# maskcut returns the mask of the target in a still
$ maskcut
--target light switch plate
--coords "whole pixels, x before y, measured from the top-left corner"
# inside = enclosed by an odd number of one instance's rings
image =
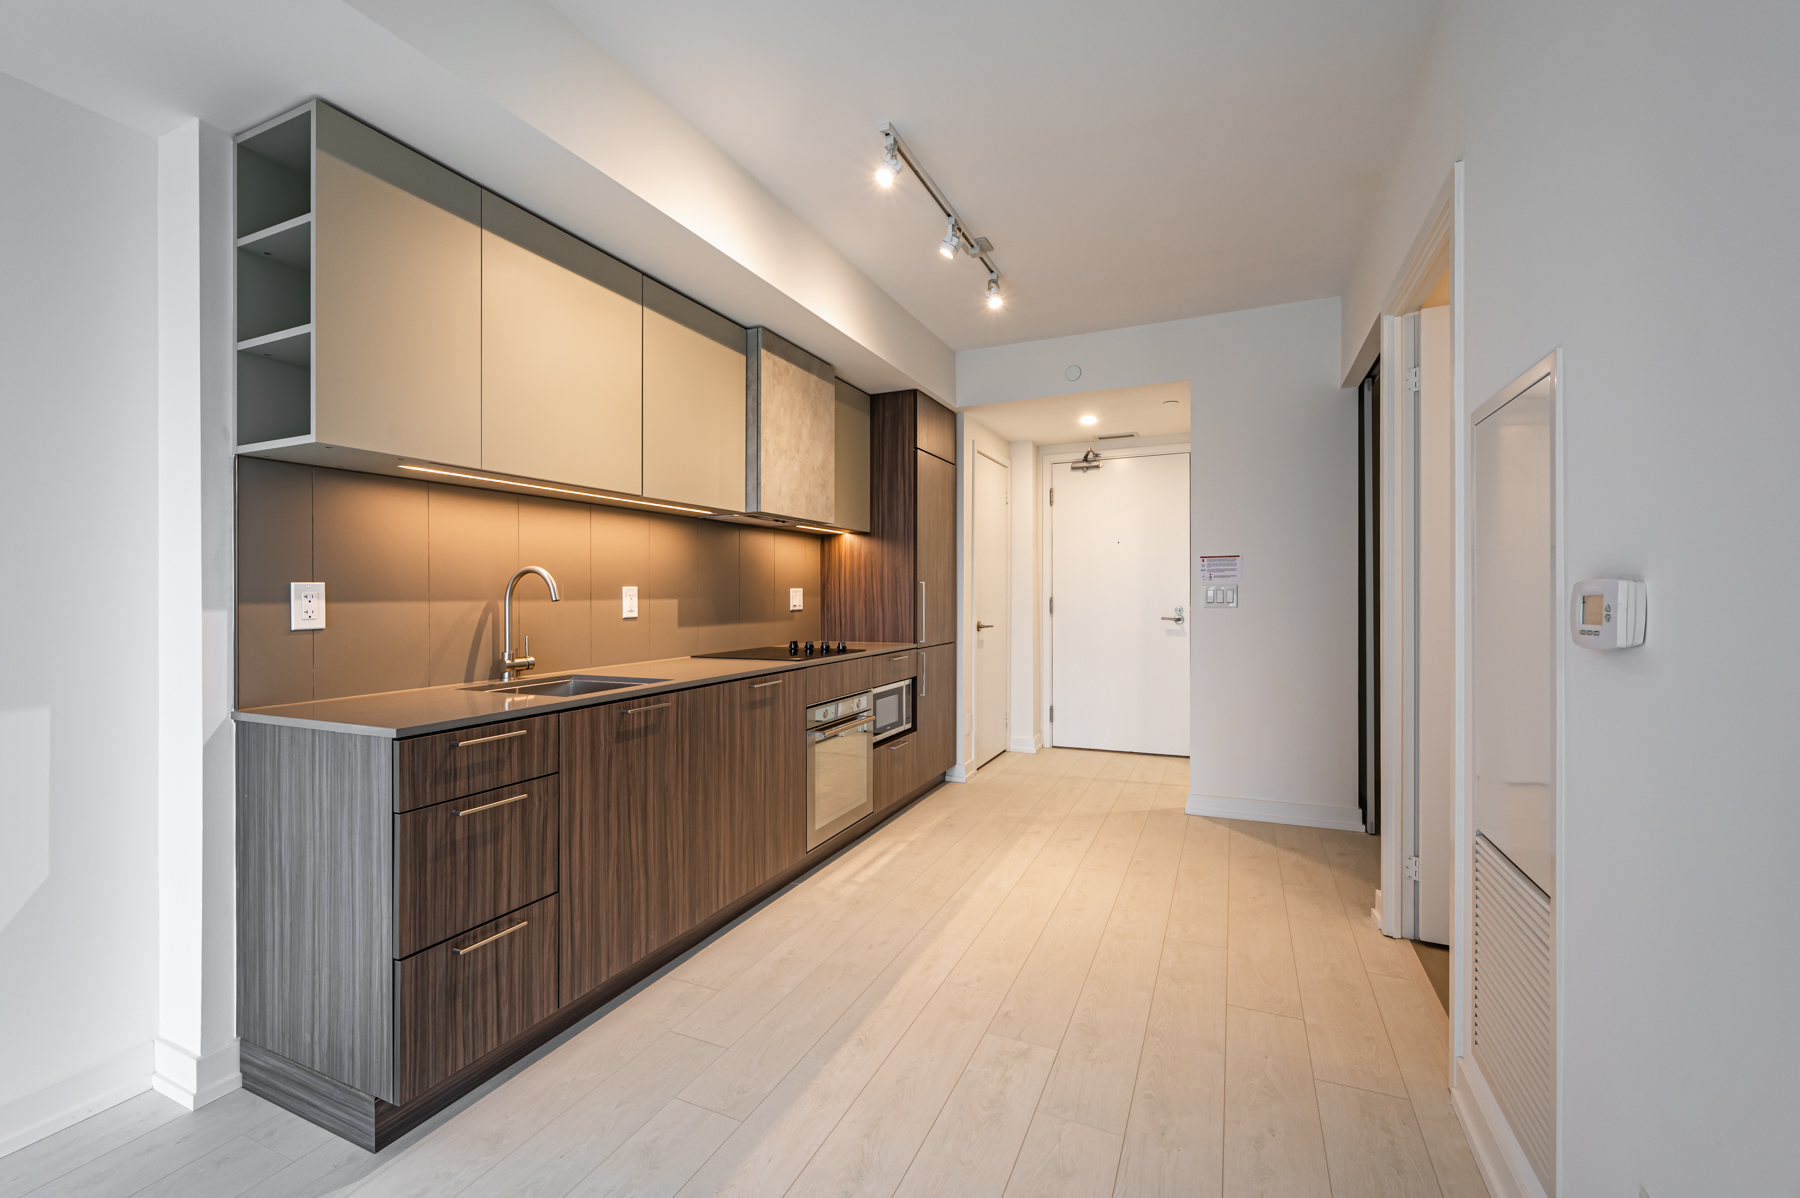
[[[1238,586],[1208,585],[1204,589],[1204,607],[1234,608],[1238,607]]]
[[[638,588],[634,586],[623,586],[621,590],[622,598],[622,617],[626,619],[634,619],[638,617]]]
[[[789,611],[804,611],[804,593],[803,588],[790,588],[789,597]]]
[[[325,583],[315,582],[290,582],[290,630],[317,630],[326,628]]]

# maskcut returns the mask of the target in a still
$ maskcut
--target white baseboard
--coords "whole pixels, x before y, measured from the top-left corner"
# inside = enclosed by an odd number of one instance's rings
[[[1030,754],[1034,754],[1042,748],[1042,735],[1035,734],[1030,737],[1013,736],[1009,739],[1008,748],[1011,752]]]
[[[964,762],[958,762],[945,772],[945,780],[949,782],[962,783],[967,781],[968,771]]]
[[[241,1086],[239,1042],[235,1039],[228,1045],[201,1058],[159,1038],[154,1044],[154,1069],[150,1085],[165,1096],[191,1110],[199,1108]]]
[[[154,1056],[152,1044],[146,1042],[88,1069],[0,1106],[0,1157],[57,1132],[150,1088]]]
[[[1190,793],[1187,798],[1187,814],[1349,831],[1363,831],[1362,815],[1359,808],[1264,799],[1226,797]]]
[[[1451,1092],[1452,1105],[1462,1125],[1473,1156],[1493,1198],[1546,1198],[1546,1194],[1499,1108],[1473,1057],[1462,1057],[1456,1061],[1456,1085]]]

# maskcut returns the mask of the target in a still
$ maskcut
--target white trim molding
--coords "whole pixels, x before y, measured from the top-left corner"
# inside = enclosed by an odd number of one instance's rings
[[[1451,1092],[1452,1105],[1462,1125],[1473,1156],[1493,1198],[1547,1198],[1521,1147],[1500,1110],[1473,1056],[1458,1060],[1457,1083]]]
[[[1192,815],[1225,818],[1357,832],[1363,832],[1361,811],[1355,807],[1266,799],[1218,796],[1191,793],[1187,796],[1186,813]]]
[[[153,1063],[153,1045],[146,1041],[94,1066],[0,1106],[0,1157],[40,1140],[149,1089]]]
[[[1026,754],[1036,754],[1043,746],[1042,735],[1034,733],[1030,736],[1014,736],[1009,739],[1008,751]]]
[[[149,1084],[159,1093],[192,1111],[241,1086],[239,1041],[235,1038],[226,1046],[202,1057],[197,1057],[179,1046],[160,1038],[154,1041],[154,1070]]]

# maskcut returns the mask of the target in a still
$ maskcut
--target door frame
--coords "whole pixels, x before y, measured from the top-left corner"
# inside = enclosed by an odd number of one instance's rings
[[[977,622],[980,608],[979,572],[975,565],[974,547],[978,539],[977,531],[981,517],[975,476],[981,457],[1006,471],[1006,495],[1004,525],[1006,579],[1001,603],[1008,618],[1005,667],[1000,683],[1002,705],[1006,713],[1006,734],[1001,753],[1010,751],[1012,737],[1011,708],[1013,563],[1012,558],[1013,519],[1011,500],[1013,486],[1011,460],[1002,460],[975,446],[971,437],[969,461],[968,492],[970,499],[969,605],[972,610],[969,622],[969,713],[970,727],[968,769],[979,769],[986,763],[974,760],[979,756],[977,741],[981,697]]]
[[[1043,623],[1039,649],[1039,676],[1043,679],[1039,716],[1046,748],[1055,746],[1055,735],[1051,713],[1054,705],[1053,594],[1054,578],[1053,567],[1054,541],[1050,498],[1053,466],[1079,460],[1090,449],[1110,458],[1161,456],[1177,453],[1188,453],[1190,522],[1194,473],[1191,434],[1136,439],[1127,447],[1093,441],[1044,446],[1038,451],[1038,527],[1040,531],[1040,605],[1038,614]],[[1189,638],[1189,685],[1191,690],[1193,675],[1193,638]],[[1190,577],[1192,568],[1192,545],[1188,546]]]

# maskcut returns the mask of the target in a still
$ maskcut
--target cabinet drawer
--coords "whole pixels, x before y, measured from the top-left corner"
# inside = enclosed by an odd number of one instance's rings
[[[806,703],[817,703],[867,690],[873,686],[877,663],[870,660],[866,654],[855,659],[816,666],[802,671],[806,681]]]
[[[874,747],[873,772],[874,806],[876,813],[885,810],[904,798],[916,786],[917,758],[914,735],[906,735]]]
[[[558,769],[557,719],[552,716],[494,724],[400,741],[397,747],[396,811],[406,811],[555,773]]]
[[[395,963],[396,1103],[404,1104],[532,1027],[555,1011],[558,936],[556,896],[552,896]]]
[[[876,672],[876,685],[881,685],[909,678],[917,678],[919,653],[911,650],[899,653],[887,653],[879,655],[875,660]]]
[[[404,957],[538,899],[557,890],[558,778],[550,776],[395,815],[396,957]]]

